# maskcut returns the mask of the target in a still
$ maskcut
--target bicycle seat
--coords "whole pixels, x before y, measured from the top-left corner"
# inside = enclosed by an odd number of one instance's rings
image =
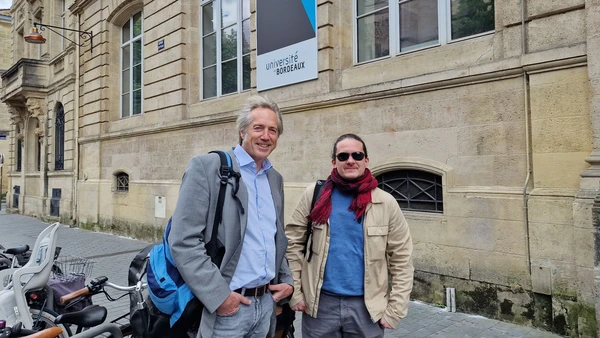
[[[79,327],[93,327],[102,324],[106,320],[107,314],[107,308],[97,305],[90,305],[82,310],[75,312],[62,314],[58,316],[55,320],[55,324],[73,324]]]
[[[50,328],[49,328],[31,335],[23,336],[23,338],[54,338],[62,333],[62,329],[57,327],[52,327]]]
[[[14,255],[22,254],[28,251],[29,249],[29,245],[24,245],[22,246],[10,248],[5,250],[4,253]]]

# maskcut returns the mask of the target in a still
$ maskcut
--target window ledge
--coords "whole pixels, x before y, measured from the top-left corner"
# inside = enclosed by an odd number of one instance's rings
[[[408,210],[403,210],[404,217],[408,220],[412,220],[435,221],[445,221],[446,219],[445,215],[443,213],[423,212]]]

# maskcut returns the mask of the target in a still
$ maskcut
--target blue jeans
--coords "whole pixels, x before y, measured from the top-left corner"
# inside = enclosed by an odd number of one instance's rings
[[[251,305],[240,304],[239,309],[236,313],[226,316],[218,315],[215,323],[213,337],[216,338],[265,338],[268,334],[271,322],[271,318],[275,304],[271,294],[269,292],[260,297],[246,297],[251,301]]]

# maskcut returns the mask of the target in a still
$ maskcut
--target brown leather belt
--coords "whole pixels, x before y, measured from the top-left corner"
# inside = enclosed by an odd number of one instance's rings
[[[268,291],[268,284],[254,288],[244,288],[246,289],[240,288],[233,291],[240,294],[241,294],[247,297],[260,297],[267,293]]]

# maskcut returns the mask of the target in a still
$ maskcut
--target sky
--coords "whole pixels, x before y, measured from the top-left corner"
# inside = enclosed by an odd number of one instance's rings
[[[0,0],[0,9],[6,9],[10,8],[11,4],[12,4],[12,0]]]

